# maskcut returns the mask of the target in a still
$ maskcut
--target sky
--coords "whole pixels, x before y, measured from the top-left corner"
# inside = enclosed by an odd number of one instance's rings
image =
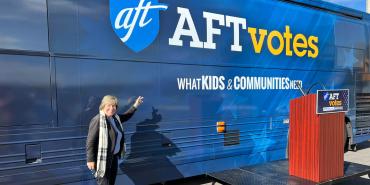
[[[334,3],[351,8],[362,11],[364,11],[365,13],[366,9],[366,0],[323,0],[325,1]]]

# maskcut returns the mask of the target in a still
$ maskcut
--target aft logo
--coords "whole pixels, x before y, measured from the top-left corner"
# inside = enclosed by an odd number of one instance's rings
[[[323,96],[324,101],[328,101],[329,99],[329,94],[330,93],[326,92],[325,93]]]
[[[325,101],[338,100],[339,100],[339,97],[340,93],[333,93],[325,92],[325,93],[323,97]]]
[[[110,0],[110,18],[112,27],[116,34],[121,40],[127,46],[133,51],[138,52],[144,49],[150,45],[154,41],[158,34],[160,25],[159,24],[159,10],[165,10],[169,7],[167,5],[158,3],[158,0]]]

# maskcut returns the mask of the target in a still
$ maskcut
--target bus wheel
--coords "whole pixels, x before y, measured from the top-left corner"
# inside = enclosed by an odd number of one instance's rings
[[[348,150],[348,136],[346,122],[344,124],[344,151],[347,152]]]
[[[357,150],[357,144],[352,144],[351,146],[351,150],[354,152],[358,151]]]

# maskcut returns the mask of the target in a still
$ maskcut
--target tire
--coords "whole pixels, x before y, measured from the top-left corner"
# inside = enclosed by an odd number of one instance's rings
[[[352,144],[351,146],[351,150],[354,152],[358,151],[357,150],[357,144]]]
[[[344,126],[344,139],[343,137],[344,141],[344,150],[345,152],[348,151],[348,139],[347,126],[346,127],[347,123],[345,121]]]

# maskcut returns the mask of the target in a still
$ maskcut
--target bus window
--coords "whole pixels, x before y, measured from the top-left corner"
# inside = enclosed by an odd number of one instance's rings
[[[364,50],[356,49],[351,48],[337,47],[336,60],[336,67],[339,68],[344,69],[342,68],[354,69],[354,70],[363,72],[364,70]]]
[[[350,48],[365,49],[366,49],[365,29],[364,25],[353,21],[353,22],[348,20],[338,19],[335,25],[335,45],[337,46]]]
[[[32,56],[18,55],[0,54],[0,127],[5,127],[19,125],[27,126],[36,125],[48,125],[51,123],[52,115],[50,82],[49,61],[49,57]]]
[[[18,1],[10,0],[0,0],[0,12],[2,12],[2,16],[0,16],[1,27],[0,28],[0,49],[14,49],[19,50],[42,51],[48,51],[48,40],[47,21],[47,17],[46,0],[16,0]]]

